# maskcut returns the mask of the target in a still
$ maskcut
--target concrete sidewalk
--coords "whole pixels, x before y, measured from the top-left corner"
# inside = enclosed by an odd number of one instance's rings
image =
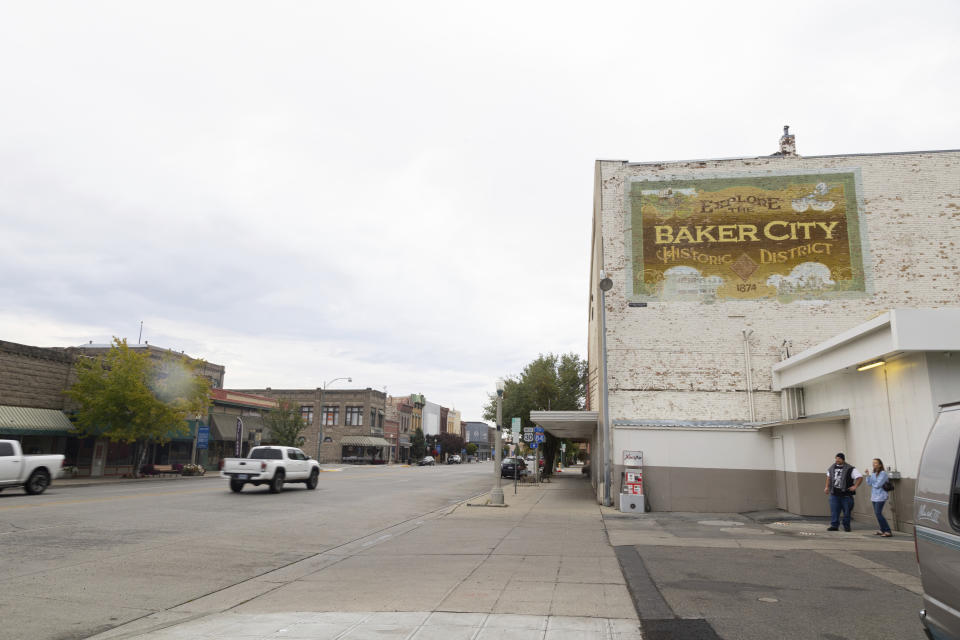
[[[507,508],[459,505],[447,507],[165,611],[161,611],[94,637],[99,639],[146,638],[157,640],[188,637],[208,640],[234,638],[325,638],[484,639],[504,636],[521,639],[603,638],[629,640],[640,639],[639,621],[589,483],[578,474],[556,477],[552,483],[521,486],[515,496],[512,485],[505,488]]]
[[[912,536],[900,533],[891,538],[875,536],[875,522],[854,521],[853,532],[827,532],[828,518],[801,517],[778,511],[745,514],[715,513],[650,513],[636,516],[601,507],[610,541],[616,552],[640,617],[645,640],[681,638],[691,640],[793,638],[846,638],[853,640],[886,637],[902,639],[923,638],[916,614],[922,606],[920,578],[915,558]]]

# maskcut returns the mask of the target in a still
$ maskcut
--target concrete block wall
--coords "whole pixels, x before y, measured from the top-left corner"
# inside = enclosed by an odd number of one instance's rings
[[[320,443],[320,447],[318,452],[322,411],[320,394],[320,389],[266,389],[229,389],[232,391],[288,400],[298,406],[312,405],[314,421],[302,432],[305,439],[303,450],[307,455],[317,458],[319,462],[341,462],[341,437],[348,435],[372,435],[375,430],[377,437],[382,437],[382,430],[374,428],[370,423],[370,412],[372,408],[382,412],[386,410],[386,396],[383,392],[371,389],[356,390],[346,389],[327,389],[323,394],[322,405],[339,407],[336,425],[324,425],[322,432],[324,440],[328,437],[333,441]],[[349,426],[345,424],[346,406],[361,406],[362,426]]]
[[[4,341],[0,341],[0,405],[62,410],[71,408],[70,400],[63,393],[74,381],[73,367],[76,355],[71,351],[54,348],[42,348]]]

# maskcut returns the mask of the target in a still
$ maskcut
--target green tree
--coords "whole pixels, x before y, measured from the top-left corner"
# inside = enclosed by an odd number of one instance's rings
[[[186,433],[188,428],[187,420],[199,414],[205,414],[210,403],[210,382],[199,374],[204,362],[171,353],[164,355],[160,360],[152,359],[148,353],[129,349],[126,340],[114,338],[111,348],[106,354],[93,358],[80,358],[75,365],[76,381],[65,393],[78,404],[75,427],[79,435],[105,438],[113,442],[134,443],[134,474],[138,475],[148,448],[151,444],[168,442],[174,435]]]
[[[465,447],[465,443],[462,437],[453,433],[443,433],[438,436],[437,441],[441,448],[443,456],[447,456],[457,454],[458,456]]]
[[[525,367],[519,376],[505,378],[502,413],[503,422],[509,424],[512,417],[521,417],[521,427],[534,426],[530,419],[530,410],[543,410],[575,411],[583,409],[586,391],[587,362],[574,353],[560,355],[550,354],[540,355]],[[545,461],[544,472],[548,475],[552,473],[560,446],[560,440],[547,433],[546,442],[542,444],[542,453]],[[483,418],[487,420],[496,420],[496,393],[489,395]]]
[[[425,455],[425,450],[426,448],[424,435],[421,428],[417,428],[411,437],[411,452],[412,460],[421,460]]]
[[[476,443],[468,443],[466,446],[467,454],[474,457],[477,453],[479,448]]]
[[[278,402],[278,407],[265,414],[263,418],[264,424],[271,432],[271,442],[284,446],[300,447],[302,443],[300,441],[301,434],[306,427],[298,406],[288,400],[284,399]]]

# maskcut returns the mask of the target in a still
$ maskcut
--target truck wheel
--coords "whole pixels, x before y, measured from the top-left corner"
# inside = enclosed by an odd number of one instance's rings
[[[271,493],[277,493],[281,492],[283,488],[284,478],[284,473],[282,470],[278,470],[270,482],[269,489]]]
[[[309,478],[306,482],[307,489],[311,490],[315,490],[318,485],[318,481],[319,473],[317,470],[313,470]]]
[[[245,483],[239,480],[231,479],[230,482],[230,487],[231,491],[237,493],[241,492]]]
[[[50,478],[48,473],[42,469],[36,469],[30,476],[24,486],[26,493],[33,495],[41,494],[46,490],[50,483]]]

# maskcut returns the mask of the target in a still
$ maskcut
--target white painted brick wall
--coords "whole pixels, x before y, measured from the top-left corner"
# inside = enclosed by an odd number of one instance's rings
[[[747,419],[742,330],[750,329],[757,419],[765,421],[780,419],[779,394],[771,391],[771,366],[780,359],[780,345],[788,339],[795,354],[892,308],[960,306],[960,152],[944,152],[817,158],[767,158],[633,165],[615,161],[599,161],[597,186],[601,212],[602,238],[596,238],[594,254],[602,248],[603,266],[615,282],[607,297],[607,313],[611,419]],[[865,228],[864,261],[869,293],[858,299],[785,303],[777,300],[653,303],[644,309],[627,307],[624,188],[629,178],[664,179],[679,177],[709,178],[737,173],[781,173],[822,170],[859,170],[862,219]],[[590,329],[591,384],[601,373],[598,352],[599,306],[595,300]],[[599,396],[595,387],[591,389],[591,404],[598,409]]]

